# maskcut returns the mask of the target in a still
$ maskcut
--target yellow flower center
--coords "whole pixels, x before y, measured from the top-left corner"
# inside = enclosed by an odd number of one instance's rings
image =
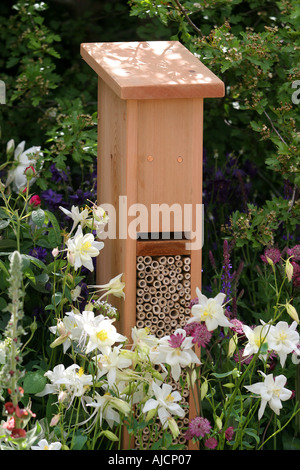
[[[80,249],[80,252],[89,250],[89,249],[91,246],[91,242],[87,241],[84,243],[83,244]]]
[[[170,394],[166,397],[166,401],[172,401],[170,402],[174,401],[174,397]]]
[[[108,335],[106,331],[106,330],[101,330],[96,334],[97,338],[101,341],[105,341],[108,337]]]
[[[202,313],[201,317],[203,317],[200,319],[204,320],[208,317],[212,318],[210,317],[212,317],[212,312],[210,310],[209,305],[208,308]]]
[[[45,445],[43,449],[44,450],[49,450],[49,446],[47,445]]]
[[[287,337],[287,334],[285,333],[280,333],[279,336],[280,341],[285,341]]]
[[[77,373],[80,377],[84,374],[84,370],[81,366]]]

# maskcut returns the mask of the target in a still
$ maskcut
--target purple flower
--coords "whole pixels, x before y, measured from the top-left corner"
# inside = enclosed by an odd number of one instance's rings
[[[290,256],[293,256],[293,260],[300,261],[300,245],[296,245],[292,248],[287,250],[287,254]]]
[[[227,428],[225,432],[225,437],[227,441],[231,441],[233,439],[234,433],[234,428],[231,426]]]
[[[41,196],[45,202],[45,203],[50,210],[53,211],[57,210],[59,206],[62,203],[63,199],[63,195],[56,192],[51,189],[50,189],[43,191],[41,194]]]
[[[66,173],[62,170],[57,168],[55,164],[54,163],[50,165],[50,170],[52,174],[52,178],[51,178],[55,183],[66,182],[68,179],[68,177]]]
[[[206,440],[204,444],[205,446],[206,447],[210,449],[215,449],[217,447],[218,443],[216,439],[212,437]]]
[[[45,262],[47,257],[47,250],[41,247],[35,247],[29,251],[29,255],[40,260],[40,261]]]
[[[168,341],[170,346],[175,349],[178,348],[180,348],[185,338],[185,336],[181,333],[177,333],[171,335]]]
[[[193,339],[192,343],[197,343],[198,346],[201,347],[205,348],[206,346],[209,342],[212,336],[212,332],[208,331],[208,330],[205,324],[203,323],[192,322],[184,327],[184,328],[187,333],[187,335],[191,336]]]
[[[264,263],[268,263],[268,258],[275,264],[279,262],[281,257],[281,254],[279,249],[270,247],[272,248],[265,249],[264,255],[261,255],[261,258]]]
[[[189,439],[195,437],[203,437],[210,432],[211,428],[210,422],[206,418],[200,417],[195,417],[190,421],[187,433],[186,434],[186,438],[188,437]]]

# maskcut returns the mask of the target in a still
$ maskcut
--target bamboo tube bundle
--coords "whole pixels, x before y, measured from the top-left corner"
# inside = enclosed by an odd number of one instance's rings
[[[184,326],[190,314],[189,304],[191,297],[191,291],[190,268],[191,260],[190,256],[177,254],[173,256],[137,256],[137,318],[139,321],[139,325],[142,325],[141,313],[146,314],[143,318],[144,323],[144,327],[151,322],[151,331],[159,337],[172,333],[176,328]]]
[[[183,328],[190,316],[190,310],[189,306],[191,297],[190,257],[185,255],[163,256],[147,256],[137,256],[137,271],[136,310],[136,327],[141,328],[148,327],[151,334],[154,334],[158,339],[171,334],[178,328]],[[172,386],[180,392],[182,397],[182,404],[188,404],[188,389],[182,391],[180,384],[176,384],[170,379]],[[185,417],[178,421],[179,429],[185,429],[189,421],[188,416],[188,406],[184,407],[187,411]],[[142,441],[148,445],[150,444],[151,437],[149,433],[149,428],[145,427],[142,433]],[[184,431],[176,438],[176,443],[185,445],[186,442],[183,435]],[[142,446],[136,438],[135,448],[138,449]],[[156,424],[158,432],[160,434],[161,426],[159,420]]]

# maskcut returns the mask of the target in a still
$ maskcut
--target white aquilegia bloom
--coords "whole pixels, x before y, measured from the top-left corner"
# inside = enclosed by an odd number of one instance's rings
[[[279,415],[282,404],[281,402],[290,399],[292,395],[292,391],[289,390],[284,387],[286,383],[287,379],[284,375],[280,375],[274,378],[272,374],[267,375],[261,372],[264,378],[265,378],[263,382],[259,382],[249,386],[244,386],[247,390],[255,394],[260,395],[261,399],[261,403],[258,414],[258,418],[261,419],[265,410],[266,405],[269,404],[270,408],[278,415]]]
[[[132,350],[136,350],[142,357],[146,358],[149,354],[151,348],[155,347],[158,343],[158,338],[154,335],[150,334],[149,328],[137,328],[136,326],[132,328],[131,336],[133,341]]]
[[[101,235],[104,230],[106,225],[107,225],[109,218],[106,212],[101,206],[96,206],[98,205],[94,204],[92,210],[92,218],[91,218],[87,220],[87,224],[91,230],[95,230],[98,238],[101,238]]]
[[[90,426],[91,429],[98,420],[101,427],[104,419],[112,429],[114,424],[120,424],[120,413],[126,416],[128,416],[131,411],[131,406],[125,401],[117,397],[113,396],[108,392],[103,395],[99,395],[96,391],[92,399],[91,397],[86,397],[86,406],[94,408],[92,415],[85,421],[79,424],[82,425],[89,421],[95,416],[95,418]]]
[[[95,241],[93,234],[89,233],[84,235],[81,226],[79,226],[74,237],[67,240],[68,254],[68,259],[71,265],[73,265],[76,270],[82,266],[86,267],[88,270],[93,271],[94,269],[92,258],[98,256],[100,250],[104,247],[104,243]]]
[[[189,366],[192,364],[200,364],[200,361],[193,350],[193,337],[186,337],[186,332],[184,329],[178,328],[172,335],[161,338],[158,343],[158,348],[152,350],[150,357],[154,363],[158,364],[163,363],[168,364],[171,368],[171,374],[175,382],[179,380],[182,368]],[[156,350],[156,354],[152,353]]]
[[[279,321],[276,325],[271,327],[268,337],[268,343],[269,347],[277,353],[280,359],[280,363],[283,368],[285,363],[288,353],[298,353],[299,334],[296,330],[297,326],[297,322],[295,321],[289,326],[287,322],[283,321]]]
[[[126,337],[118,333],[114,325],[112,324],[116,319],[110,319],[102,315],[98,315],[91,321],[84,325],[84,328],[87,334],[87,338],[86,355],[97,348],[102,354],[109,354],[112,346],[116,343],[124,343],[127,339]]]
[[[63,343],[63,348],[64,354],[68,350],[71,345],[72,340],[79,343],[82,336],[83,329],[82,324],[78,322],[73,311],[69,312],[66,312],[66,316],[62,320],[58,320],[57,325],[48,328],[53,334],[57,334],[58,338],[53,341],[50,346],[53,348]]]
[[[105,291],[105,293],[97,300],[100,300],[106,296],[110,295],[110,294],[120,298],[125,298],[125,295],[124,291],[125,283],[120,281],[123,275],[123,273],[122,273],[118,275],[117,275],[106,284],[102,285],[91,285],[87,287],[91,288],[95,288],[97,293],[97,291]]]
[[[216,297],[208,299],[205,295],[202,294],[199,288],[197,288],[196,292],[198,299],[198,303],[192,306],[191,312],[192,316],[187,323],[195,322],[205,322],[206,326],[209,331],[215,330],[219,326],[224,327],[228,327],[232,326],[230,322],[226,316],[225,317],[224,308],[222,305],[225,299],[226,295],[223,293],[219,293]]]
[[[89,213],[88,209],[85,209],[80,211],[78,207],[73,205],[71,208],[71,211],[70,211],[66,209],[61,206],[59,206],[60,210],[61,210],[69,217],[73,220],[73,225],[70,233],[70,235],[80,222],[82,228],[86,224],[86,220],[88,217]]]
[[[25,141],[23,141],[15,148],[14,155],[14,163],[16,166],[8,172],[8,178],[7,176],[6,186],[12,183],[14,191],[18,192],[24,189],[27,185],[27,179],[24,173],[26,168],[30,166],[35,167],[38,156],[42,156],[41,147],[37,146],[34,146],[24,151],[25,145]],[[30,179],[30,185],[35,182],[35,178]]]
[[[58,442],[48,443],[49,442],[45,439],[41,439],[37,444],[38,445],[31,446],[31,450],[60,450],[62,445],[61,443],[57,441]]]
[[[249,342],[247,343],[242,356],[249,356],[257,353],[261,349],[263,345],[268,346],[268,336],[272,325],[266,324],[257,326],[253,329],[246,325],[243,325],[243,330]]]
[[[182,418],[185,416],[185,412],[177,402],[181,400],[181,394],[177,391],[172,391],[172,386],[168,384],[164,384],[160,387],[154,382],[152,382],[152,388],[155,398],[150,398],[145,404],[142,411],[146,413],[152,410],[157,410],[159,418],[164,430],[168,425],[168,419],[172,416],[178,416]]]
[[[74,364],[66,368],[63,364],[59,364],[54,367],[53,371],[49,370],[44,374],[51,383],[46,385],[44,390],[35,395],[40,396],[44,396],[48,394],[57,394],[59,398],[63,396],[64,400],[69,401],[69,407],[75,397],[83,397],[86,392],[93,384],[93,379],[92,375],[86,375],[80,365]]]
[[[108,384],[112,389],[118,378],[118,374],[122,369],[126,369],[132,365],[132,362],[130,358],[126,357],[125,351],[121,350],[121,347],[117,347],[115,346],[108,354],[97,356],[97,364],[98,366],[97,377],[101,377],[107,374]]]

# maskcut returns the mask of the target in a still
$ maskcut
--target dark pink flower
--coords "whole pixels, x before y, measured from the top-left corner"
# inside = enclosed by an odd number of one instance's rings
[[[180,348],[185,338],[185,336],[181,333],[176,333],[171,335],[168,341],[170,346],[175,349],[178,348]]]
[[[205,446],[206,447],[210,449],[215,449],[217,447],[218,443],[216,439],[212,437],[206,440],[204,444]]]
[[[293,260],[300,261],[300,245],[296,245],[292,248],[287,250],[287,254],[290,256],[293,256]]]
[[[203,437],[210,432],[211,428],[210,422],[206,418],[200,417],[195,417],[190,421],[189,426],[189,430],[193,438],[194,437]]]
[[[279,249],[271,247],[265,250],[264,255],[261,255],[261,258],[264,263],[268,263],[268,259],[269,259],[275,264],[279,262],[281,257],[281,254]]]
[[[227,441],[231,441],[233,439],[234,433],[234,428],[231,426],[227,428],[225,432],[225,437]]]
[[[203,323],[192,322],[184,327],[184,328],[187,333],[187,335],[191,336],[193,339],[193,343],[195,343],[200,347],[201,347],[205,348],[206,346],[209,342],[212,336],[212,332],[208,331],[208,330],[205,324]]]

